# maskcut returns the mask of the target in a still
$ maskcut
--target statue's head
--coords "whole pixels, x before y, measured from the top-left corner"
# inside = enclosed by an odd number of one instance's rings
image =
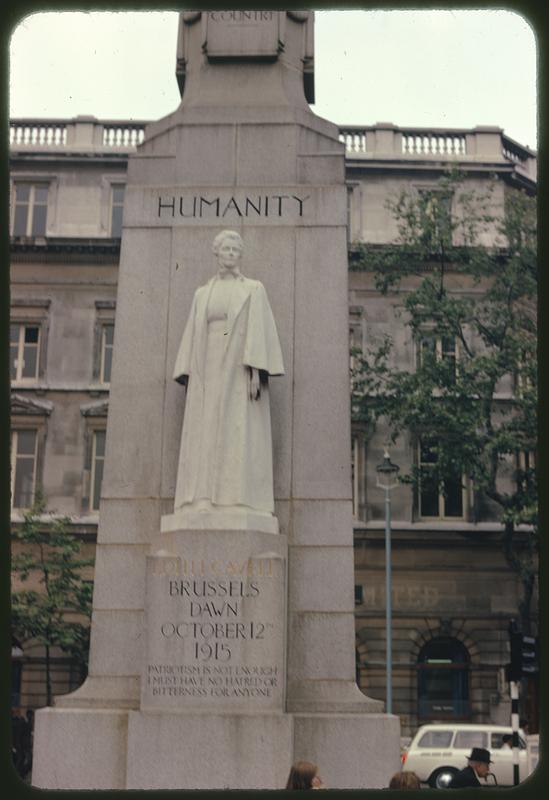
[[[235,231],[229,230],[225,230],[217,234],[213,242],[212,249],[215,255],[217,256],[221,247],[222,247],[224,243],[228,242],[234,246],[238,246],[241,254],[244,247],[242,237]]]

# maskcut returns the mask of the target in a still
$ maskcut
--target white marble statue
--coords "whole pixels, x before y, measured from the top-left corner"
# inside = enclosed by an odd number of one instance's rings
[[[268,383],[268,376],[284,374],[281,350],[275,323],[265,289],[260,282],[244,277],[239,270],[243,247],[241,236],[233,231],[223,231],[215,237],[212,248],[218,262],[218,273],[206,284],[196,290],[177,356],[173,378],[187,385],[187,391],[175,495],[174,512],[251,510],[264,514],[273,514],[272,443]]]

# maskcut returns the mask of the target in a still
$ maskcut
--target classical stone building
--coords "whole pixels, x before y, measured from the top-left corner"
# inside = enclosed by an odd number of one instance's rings
[[[115,335],[117,279],[127,159],[145,136],[145,122],[101,121],[90,116],[66,120],[19,119],[11,121],[11,300],[10,363],[12,383],[12,524],[18,526],[38,487],[42,487],[50,511],[70,516],[72,532],[93,552],[98,521],[108,408],[110,368]],[[402,485],[393,491],[394,712],[400,715],[403,735],[409,735],[421,722],[451,717],[474,721],[509,721],[504,665],[509,661],[508,622],[517,612],[519,586],[500,552],[498,521],[473,508],[472,493],[464,492],[455,506],[447,509],[442,499],[425,515],[409,487]],[[393,336],[401,364],[414,364],[414,343],[406,339],[393,301],[376,293],[370,272],[353,270],[353,243],[388,244],[396,230],[384,201],[400,187],[430,188],[449,166],[459,166],[471,187],[482,187],[495,173],[499,202],[517,186],[536,193],[536,154],[508,138],[499,127],[479,127],[469,130],[432,130],[401,128],[388,123],[342,129],[349,193],[349,324],[351,341],[356,347],[387,332]],[[356,424],[352,439],[355,530],[357,673],[359,684],[372,698],[385,698],[384,508],[382,491],[376,487],[376,466],[382,459],[382,434],[372,435]],[[32,709],[46,703],[41,672],[44,654],[30,642],[17,642],[14,648],[13,704]],[[60,694],[75,688],[80,679],[60,652],[56,654],[55,691]],[[413,441],[402,441],[391,456],[404,470],[416,459]],[[523,691],[523,710],[536,726],[535,680]]]

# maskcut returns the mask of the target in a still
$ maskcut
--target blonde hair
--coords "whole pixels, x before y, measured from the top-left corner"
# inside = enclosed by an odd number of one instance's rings
[[[217,234],[214,239],[212,246],[212,251],[216,254],[224,241],[227,239],[234,240],[239,246],[242,251],[244,247],[244,244],[242,238],[238,232],[231,230],[224,230]]]
[[[302,789],[304,790],[312,788],[312,780],[316,775],[318,770],[316,765],[310,762],[304,761],[298,761],[291,768],[285,789]]]

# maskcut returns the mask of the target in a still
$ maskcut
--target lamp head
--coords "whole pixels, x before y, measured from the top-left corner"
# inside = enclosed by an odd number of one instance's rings
[[[398,484],[394,483],[390,483],[392,479],[396,477],[400,469],[398,465],[391,462],[387,448],[385,447],[383,461],[376,467],[377,477],[377,484],[379,488],[384,488],[386,489],[393,488]],[[388,481],[388,483],[383,483],[382,480]]]

